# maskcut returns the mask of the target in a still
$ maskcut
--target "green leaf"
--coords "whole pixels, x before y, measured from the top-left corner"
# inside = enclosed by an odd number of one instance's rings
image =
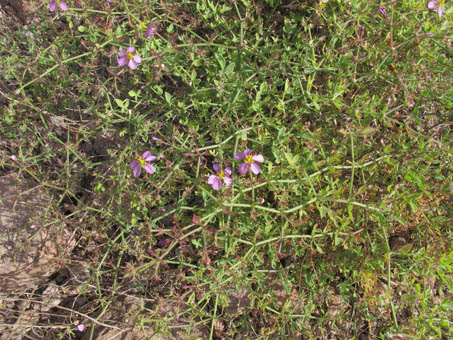
[[[370,127],[366,127],[362,129],[359,132],[360,135],[367,136],[372,135],[376,132],[376,128]]]
[[[284,152],[284,154],[291,168],[294,168],[299,160],[300,156],[298,155],[292,155],[292,153],[288,152]]]
[[[231,74],[234,71],[235,65],[234,63],[230,63],[225,69],[224,74],[227,75]]]
[[[172,97],[170,93],[166,92],[165,93],[165,99],[167,102],[167,103],[171,105],[171,103]]]
[[[453,303],[447,300],[443,300],[440,304],[440,308],[445,312],[452,311],[453,309]]]
[[[321,247],[317,244],[315,243],[316,250],[321,254],[324,254],[324,252]]]
[[[410,244],[406,244],[403,248],[402,247],[399,251],[402,255],[408,257],[413,245],[411,244],[413,243],[408,243]]]

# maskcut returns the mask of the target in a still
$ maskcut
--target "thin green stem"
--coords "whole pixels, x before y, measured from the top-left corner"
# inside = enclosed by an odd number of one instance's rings
[[[213,339],[215,323],[216,319],[217,310],[218,304],[218,300],[219,294],[217,294],[215,295],[215,299],[214,310],[213,315],[211,323],[210,335],[209,339],[211,340]]]
[[[352,195],[353,183],[354,183],[355,167],[355,162],[354,143],[353,136],[354,135],[350,134],[351,144],[351,156],[352,160],[351,177],[349,188],[349,194],[348,199],[350,200]]]
[[[16,90],[16,94],[18,94],[22,91],[27,87],[45,76],[50,73],[54,70],[59,67],[63,64],[82,58],[89,55],[90,53],[91,52],[86,52],[82,54],[62,61],[62,62],[56,64],[37,77],[27,83],[19,88],[20,89]]]
[[[389,155],[385,155],[380,157],[376,159],[365,163],[361,165],[354,164],[353,166],[342,166],[344,165],[338,166],[326,167],[311,174],[302,178],[291,180],[285,180],[281,179],[277,180],[270,180],[256,185],[242,190],[241,193],[249,192],[249,191],[265,186],[269,184],[281,183],[285,183],[289,184],[294,183],[300,183],[308,180],[332,169],[337,170],[347,170],[352,168],[357,169],[363,168],[373,164],[383,159],[390,157]],[[240,194],[238,194],[231,200],[234,201],[238,198]]]
[[[246,128],[235,132],[235,133],[231,135],[223,141],[221,143],[204,147],[199,148],[195,149],[199,152],[218,148],[225,144],[230,140],[236,136],[244,132],[251,130],[253,128]]]
[[[62,65],[70,62],[84,57],[89,55],[92,52],[86,52],[77,56],[71,57],[60,62],[56,64],[37,77],[30,81],[24,85],[22,85],[17,91],[16,89],[16,94],[17,94],[21,93],[24,89],[38,80],[42,78],[53,71],[54,70]],[[110,39],[105,42],[99,46],[100,49],[112,41],[112,39]]]
[[[258,205],[249,204],[241,203],[224,203],[223,205],[227,207],[236,207],[255,208],[261,210],[270,212],[278,214],[282,213],[281,212],[275,209],[265,207]]]
[[[387,233],[383,222],[384,220],[382,214],[379,214],[378,217],[379,223],[381,227],[383,234],[385,242],[387,254],[386,256],[387,262],[387,288],[390,294],[391,290],[391,250],[388,239]],[[396,328],[398,328],[398,323],[395,309],[392,298],[390,298],[390,304],[392,312],[392,315]]]

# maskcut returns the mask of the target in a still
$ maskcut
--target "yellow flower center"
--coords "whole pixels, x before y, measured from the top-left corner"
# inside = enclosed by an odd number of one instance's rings
[[[140,156],[138,160],[140,164],[141,168],[142,167],[146,164],[145,163],[144,159]]]
[[[252,160],[253,156],[251,155],[245,155],[245,161],[249,164],[253,162],[253,158]]]
[[[133,58],[133,54],[129,52],[127,52],[127,57],[129,60]]]
[[[222,169],[217,175],[220,179],[223,179],[224,173]]]

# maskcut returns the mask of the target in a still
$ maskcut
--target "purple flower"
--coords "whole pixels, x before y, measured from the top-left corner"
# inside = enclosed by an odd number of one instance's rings
[[[118,57],[118,64],[119,66],[123,66],[127,64],[131,69],[135,70],[141,62],[142,60],[140,56],[135,54],[134,56],[135,48],[136,47],[128,47],[128,50],[124,49],[119,52]]]
[[[112,3],[112,0],[106,0],[106,2],[111,3]]]
[[[57,5],[59,6],[62,11],[66,11],[68,8],[68,7],[64,1],[58,0],[51,0],[49,5],[50,7],[50,11],[53,12],[56,10]]]
[[[431,1],[429,2],[428,2],[427,6],[429,10],[433,10],[438,7],[437,1]]]
[[[80,324],[75,327],[77,331],[82,332],[84,332],[86,330],[86,326],[82,324]]]
[[[440,19],[445,11],[445,9],[443,6],[439,6],[439,3],[443,4],[441,3],[443,2],[438,0],[436,1],[429,1],[427,5],[427,7],[429,10],[433,10],[437,8],[438,8],[437,13],[439,17]]]
[[[220,190],[222,186],[222,179],[226,186],[230,186],[232,183],[232,179],[228,176],[230,176],[232,172],[230,168],[226,167],[223,171],[218,164],[213,164],[213,168],[217,175],[210,175],[208,179],[208,184],[212,185],[213,190]]]
[[[439,18],[442,17],[443,13],[445,12],[445,8],[443,6],[439,6],[438,10],[438,14]]]
[[[387,17],[387,13],[385,7],[383,6],[382,5],[379,9],[380,12],[383,16],[385,18]]]
[[[249,166],[253,174],[258,175],[261,171],[260,167],[258,163],[260,163],[264,162],[264,157],[260,154],[256,155],[252,155],[252,150],[246,148],[243,152],[239,152],[234,155],[235,160],[246,160],[239,167],[239,173],[243,175],[244,174],[249,170]]]
[[[140,156],[138,160],[133,160],[130,165],[130,166],[133,170],[133,174],[136,178],[140,176],[142,167],[144,168],[147,173],[152,174],[156,171],[153,165],[146,163],[155,161],[158,158],[149,151],[145,151],[141,157]]]
[[[156,34],[157,30],[157,25],[154,23],[150,23],[147,27],[145,34],[145,37],[149,39]]]

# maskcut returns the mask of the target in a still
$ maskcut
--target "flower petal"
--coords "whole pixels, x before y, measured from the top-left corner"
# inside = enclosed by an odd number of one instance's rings
[[[430,1],[427,5],[428,9],[432,10],[436,8],[438,7],[436,6],[438,6],[436,1]]]
[[[145,37],[147,38],[151,38],[156,32],[157,31],[157,27],[154,23],[150,23],[147,28],[145,33]]]
[[[222,186],[222,182],[221,182],[220,178],[219,178],[216,176],[212,183],[212,188],[215,190],[220,190]]]
[[[248,171],[248,167],[249,167],[248,163],[245,162],[241,164],[238,169],[239,173],[243,175]]]
[[[155,169],[153,165],[149,164],[145,164],[144,167],[145,171],[150,174],[153,174],[155,171]]]
[[[131,46],[129,47],[128,47],[127,51],[132,54],[134,53],[136,49],[134,48],[136,47]]]
[[[133,60],[138,64],[140,64],[142,60],[140,56],[138,55],[134,55]]]
[[[65,2],[61,1],[60,0],[59,6],[62,11],[64,11],[68,10],[68,7]]]
[[[229,177],[223,177],[223,180],[226,186],[231,186],[232,182],[232,179]]]
[[[252,161],[253,160],[260,163],[264,162],[264,158],[260,153],[259,155],[255,155],[252,157]]]
[[[55,0],[54,0],[52,1],[51,1],[49,5],[51,13],[52,12],[54,12],[56,8],[57,4]]]
[[[245,156],[243,152],[237,152],[234,156],[235,159],[238,160],[242,160],[246,157]]]
[[[139,167],[135,167],[133,171],[133,175],[136,177],[139,177],[141,173],[141,166],[137,166]]]
[[[213,184],[214,180],[219,177],[215,175],[210,175],[208,179],[208,184]]]
[[[252,150],[250,149],[245,149],[244,151],[244,155],[251,155],[252,154]]]
[[[139,161],[135,160],[134,160],[130,163],[130,167],[133,169],[138,168],[136,167],[140,167],[140,165]]]
[[[439,18],[442,17],[442,16],[445,11],[444,7],[440,6],[439,6],[438,10],[438,14]]]
[[[134,70],[137,69],[138,65],[134,60],[135,59],[130,59],[128,65],[130,68]]]
[[[230,176],[232,174],[232,170],[228,167],[224,169],[224,173],[228,176]]]
[[[214,171],[217,173],[219,173],[221,170],[220,166],[218,164],[214,164],[213,167]]]
[[[125,56],[120,56],[118,59],[118,65],[122,67],[123,66],[127,64],[127,57]]]
[[[258,175],[259,174],[261,170],[259,165],[257,163],[253,162],[250,165],[251,171],[256,175]]]
[[[157,157],[152,154],[148,149],[147,151],[145,151],[142,155],[143,160],[147,162],[149,162],[154,161]]]
[[[127,56],[126,49],[122,49],[118,54],[119,57],[125,57]]]

